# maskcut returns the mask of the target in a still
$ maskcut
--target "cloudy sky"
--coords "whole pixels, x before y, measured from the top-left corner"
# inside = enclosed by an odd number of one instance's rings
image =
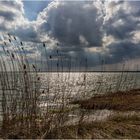
[[[62,1],[58,0],[42,1],[40,0],[36,1],[10,0],[2,1],[0,0],[0,31],[1,39],[0,46],[4,36],[8,33],[16,36],[19,40],[23,41],[26,49],[27,54],[32,61],[36,60],[41,66],[43,61],[45,62],[46,55],[48,56],[52,55],[52,60],[55,66],[57,60],[55,56],[56,50],[59,50],[64,59],[64,67],[68,67],[69,63],[68,59],[71,60],[73,66],[77,67],[82,70],[85,66],[85,62],[87,59],[88,70],[100,70],[101,66],[100,66],[103,62],[106,70],[121,70],[123,62],[127,64],[126,69],[132,70],[136,70],[140,64],[140,1],[123,1],[115,0],[113,1],[109,0],[103,1],[99,0],[89,1],[85,0],[81,1],[67,1],[69,0]],[[45,42],[46,46],[46,52],[42,47],[42,42]],[[46,68],[42,66],[42,71]]]

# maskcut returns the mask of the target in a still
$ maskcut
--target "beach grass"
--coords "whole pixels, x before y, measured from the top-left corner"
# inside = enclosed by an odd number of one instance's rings
[[[121,86],[122,80],[123,72],[121,73],[116,86],[117,92],[113,93],[110,92],[110,88],[106,89],[107,93],[101,95],[97,95],[93,97],[88,99],[84,99],[89,94],[87,90],[87,59],[85,59],[85,71],[83,74],[83,79],[78,90],[75,95],[77,100],[79,94],[83,100],[78,100],[71,102],[69,102],[67,93],[72,94],[72,89],[73,87],[66,84],[70,77],[71,65],[69,68],[69,73],[67,79],[63,74],[64,66],[61,53],[56,49],[56,55],[58,58],[56,67],[57,69],[57,76],[54,87],[53,86],[54,92],[53,90],[54,95],[52,99],[54,103],[61,99],[61,105],[57,104],[54,108],[49,108],[49,106],[45,106],[44,110],[41,113],[41,108],[39,107],[40,101],[45,100],[45,103],[49,102],[47,96],[43,99],[39,96],[44,95],[51,95],[51,73],[53,69],[52,65],[53,61],[53,55],[48,56],[46,50],[46,46],[44,43],[42,44],[43,50],[45,49],[46,56],[46,60],[44,63],[44,70],[47,66],[48,73],[46,73],[50,76],[46,77],[47,83],[42,91],[41,87],[42,81],[39,75],[40,69],[37,65],[36,60],[31,63],[29,57],[26,53],[24,42],[18,41],[15,37],[10,35],[8,39],[10,41],[4,41],[3,48],[3,55],[0,56],[0,70],[1,104],[1,112],[2,120],[0,124],[0,138],[8,139],[47,138],[105,138],[140,138],[139,125],[140,127],[140,119],[137,114],[133,115],[123,116],[118,113],[116,115],[110,116],[106,120],[100,121],[95,120],[94,122],[89,123],[84,121],[84,117],[89,110],[113,110],[122,112],[129,111],[140,111],[140,89],[133,90],[123,92],[119,90]],[[65,125],[69,115],[74,115],[75,111],[77,112],[77,109],[80,113],[78,114],[79,120],[78,125]],[[102,73],[99,79],[97,89],[97,93],[102,92],[101,87],[103,76]],[[132,89],[135,87],[136,79],[132,84]],[[13,51],[9,51],[9,46],[12,47]],[[59,75],[59,71],[61,71],[63,75]],[[69,105],[74,107],[68,109]],[[70,64],[72,62],[70,58]],[[67,92],[67,86],[69,87]],[[74,113],[71,114],[72,110]],[[74,78],[73,82],[76,80]],[[43,61],[40,62],[43,64]],[[93,96],[95,92],[94,90]],[[74,106],[71,104],[75,104]],[[127,80],[127,74],[126,77]]]
[[[131,139],[139,139],[140,137],[140,117],[137,115],[126,116],[116,115],[112,115],[114,116],[110,116],[107,120],[99,122],[100,121],[96,121],[89,123],[82,123],[80,130],[78,125],[73,125],[67,126],[60,128],[59,135],[58,134],[56,130],[55,130],[44,138],[51,138],[76,139],[74,138],[83,139],[105,139],[107,138],[112,139],[117,138],[122,139],[120,138]]]
[[[119,91],[115,93],[109,93],[101,95],[98,95],[91,98],[85,100],[81,100],[73,101],[72,104],[79,104],[81,108],[88,109],[100,110],[105,109],[111,110],[126,111],[140,111],[140,89],[135,89],[137,90],[123,91],[124,92],[120,91]]]

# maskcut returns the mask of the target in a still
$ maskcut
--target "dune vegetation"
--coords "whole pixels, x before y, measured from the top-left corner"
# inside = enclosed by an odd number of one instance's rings
[[[134,88],[140,83],[137,83],[136,77],[129,77],[131,83],[126,86],[126,81],[129,74],[127,73],[124,75],[123,68],[121,73],[118,74],[116,80],[118,84],[111,84],[108,88],[103,80],[103,72],[100,73],[99,78],[95,83],[88,83],[87,70],[88,66],[88,62],[87,58],[84,58],[85,62],[85,68],[81,75],[77,75],[77,81],[75,75],[71,79],[71,64],[72,62],[71,57],[68,61],[69,66],[67,71],[67,75],[65,77],[65,73],[63,61],[63,57],[60,51],[56,49],[55,55],[47,55],[46,44],[43,42],[41,43],[42,49],[46,54],[45,62],[41,57],[41,64],[49,70],[45,74],[41,73],[40,66],[37,62],[30,59],[26,52],[26,45],[14,36],[7,34],[2,41],[2,55],[0,55],[0,138],[13,138],[11,139],[22,138],[42,138],[40,139],[55,138],[140,138],[140,120],[139,116],[140,106],[140,90]],[[91,116],[95,116],[96,109],[101,111],[106,110],[114,113],[107,114],[105,118],[100,120],[96,119],[93,120]],[[57,59],[55,66],[56,70],[54,75],[52,62]],[[94,84],[94,89],[90,90],[88,85],[93,86]],[[46,81],[42,81],[41,77],[46,78]],[[112,92],[112,88],[116,90],[116,92]],[[90,121],[84,121],[86,117]],[[76,93],[73,93],[76,86]],[[101,87],[107,87],[103,90]],[[132,90],[126,90],[127,87]],[[111,78],[115,80],[115,76]],[[101,61],[102,66],[104,61]],[[55,79],[52,78],[55,74]],[[97,113],[95,118],[98,118]],[[104,94],[99,94],[103,92],[104,90]],[[121,78],[124,76],[124,79]]]
[[[88,109],[100,110],[103,109],[113,110],[120,111],[140,111],[140,89],[135,89],[137,90],[123,91],[124,92],[119,91],[115,93],[107,93],[102,95],[98,95],[93,97],[89,99],[76,101],[72,102],[74,104],[79,104],[81,108]]]

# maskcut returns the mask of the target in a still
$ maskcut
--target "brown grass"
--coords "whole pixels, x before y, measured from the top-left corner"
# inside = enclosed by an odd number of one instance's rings
[[[134,111],[132,110],[136,111],[140,110],[140,89],[136,89],[138,90],[132,90],[124,92],[119,91],[119,92],[114,93],[110,93],[102,95],[98,95],[86,100],[83,100],[71,102],[74,104],[79,104],[81,108],[88,109],[100,109],[98,110],[103,109],[115,110],[122,111]]]
[[[57,130],[55,130],[51,133],[44,138],[54,138],[73,139],[77,138],[84,139],[90,139],[109,138],[126,138],[130,139],[134,138],[139,139],[140,137],[140,117],[136,116],[137,115],[129,116],[124,116],[117,115],[110,117],[108,120],[100,122],[84,123],[82,124],[80,129],[79,130],[78,125],[72,125],[63,127],[59,129],[59,134]]]
[[[109,94],[99,95],[86,100],[72,102],[75,104],[80,104],[81,108],[88,109],[104,109],[117,110],[116,114],[114,114],[110,116],[105,120],[99,121],[83,122],[79,125],[72,125],[66,126],[59,128],[59,130],[54,129],[52,132],[45,136],[45,138],[57,138],[62,139],[60,138],[67,139],[95,139],[112,139],[116,138],[123,139],[139,139],[140,137],[140,118],[138,114],[140,114],[136,112],[140,110],[140,89],[135,89],[137,90],[132,90],[125,92],[107,93]],[[121,114],[121,112],[119,111],[128,112],[135,111],[135,114],[128,113],[128,115]]]

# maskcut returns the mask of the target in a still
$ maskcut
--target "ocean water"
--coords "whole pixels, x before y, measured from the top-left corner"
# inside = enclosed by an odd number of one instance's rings
[[[40,73],[39,75],[41,79],[41,85],[40,90],[44,92],[40,95],[40,106],[43,107],[49,106],[50,107],[56,107],[60,106],[62,102],[68,104],[69,101],[73,101],[73,100],[90,98],[91,97],[98,94],[104,94],[110,92],[123,91],[140,88],[140,73],[138,72],[121,72],[123,73],[117,72],[112,73],[114,72],[109,73],[105,72],[105,73],[98,72],[94,72],[84,73],[80,72],[65,73],[67,72],[62,73],[63,72],[59,73],[52,72],[54,73]]]
[[[108,73],[108,72],[103,73],[99,72],[88,72],[90,73],[75,72],[69,73],[66,72],[62,73],[40,73],[39,75],[41,79],[41,89],[45,89],[45,90],[49,89],[50,94],[52,95],[56,93],[57,92],[69,95],[70,94],[73,96],[83,96],[87,97],[95,94],[100,94],[108,92],[125,91],[125,90],[134,89],[140,88],[140,73],[138,72],[121,72],[123,73],[117,72],[112,72]]]
[[[127,90],[140,88],[140,73],[138,72],[109,72],[111,73],[105,72],[70,72],[72,73],[66,72],[51,72],[47,73],[39,73],[36,75],[32,72],[30,78],[27,79],[28,84],[26,85],[25,84],[23,76],[20,75],[20,73],[16,74],[12,74],[7,75],[1,74],[0,85],[0,107],[2,103],[2,96],[3,90],[6,96],[6,99],[9,100],[12,98],[13,102],[19,100],[19,104],[24,96],[22,95],[26,93],[25,89],[25,85],[26,86],[30,87],[28,93],[35,91],[38,95],[38,106],[41,108],[46,108],[46,106],[50,108],[56,108],[61,107],[61,104],[66,105],[71,101],[79,99],[86,99],[98,94],[104,94],[110,92],[123,91]],[[39,78],[39,80],[36,79]],[[4,87],[3,89],[1,88]],[[0,109],[1,111],[1,106]]]

